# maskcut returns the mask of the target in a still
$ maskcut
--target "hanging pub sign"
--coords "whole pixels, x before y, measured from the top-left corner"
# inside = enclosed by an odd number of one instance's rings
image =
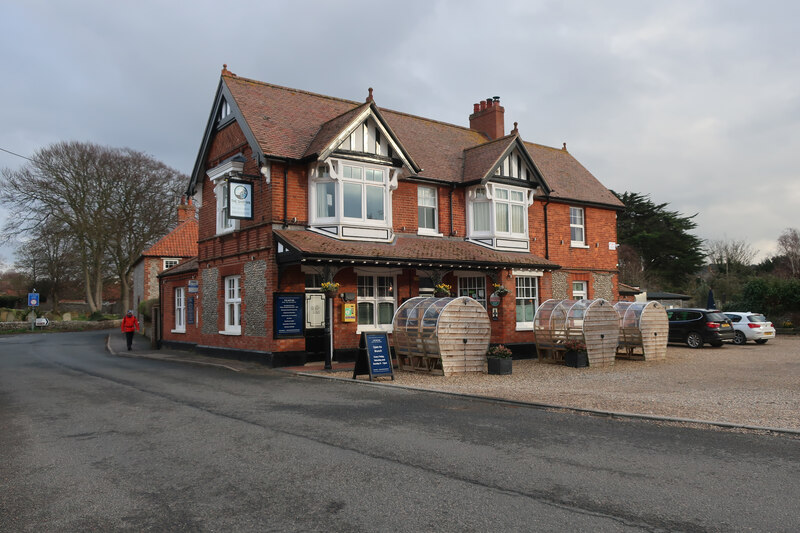
[[[363,332],[359,344],[359,351],[354,368],[353,379],[356,379],[359,374],[369,374],[370,381],[377,377],[384,376],[390,376],[394,381],[393,367],[388,338],[388,333],[381,331],[374,331],[370,332]]]
[[[253,187],[251,182],[230,179],[228,182],[228,216],[232,219],[236,219],[253,220],[253,212],[252,197]]]
[[[302,337],[304,332],[304,305],[305,295],[302,293],[275,293],[273,298],[274,306],[274,335],[276,338],[285,337]]]

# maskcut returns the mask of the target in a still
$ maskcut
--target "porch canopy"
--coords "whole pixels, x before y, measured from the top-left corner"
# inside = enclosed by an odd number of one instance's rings
[[[497,251],[459,238],[438,237],[427,237],[397,234],[391,243],[340,240],[305,229],[273,229],[279,245],[277,259],[278,265],[331,263],[343,266],[352,265],[365,265],[395,267],[482,270],[495,270],[499,268],[521,268],[547,270],[558,270],[560,265],[530,253]]]

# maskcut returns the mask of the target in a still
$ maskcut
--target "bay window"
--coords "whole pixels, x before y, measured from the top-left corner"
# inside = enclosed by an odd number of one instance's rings
[[[525,250],[529,249],[528,234],[528,211],[533,199],[532,190],[489,183],[484,186],[478,186],[468,192],[468,239],[493,247],[517,250]]]

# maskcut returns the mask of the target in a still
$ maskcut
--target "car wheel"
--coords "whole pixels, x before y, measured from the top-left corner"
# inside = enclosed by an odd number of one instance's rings
[[[754,341],[758,344],[764,344],[769,340],[767,339],[758,339]]]
[[[699,333],[695,332],[690,332],[686,338],[686,344],[691,348],[701,348],[703,345],[703,341],[702,337]]]
[[[737,345],[745,345],[747,340],[743,332],[739,331],[735,331],[734,340],[733,338],[733,343]]]

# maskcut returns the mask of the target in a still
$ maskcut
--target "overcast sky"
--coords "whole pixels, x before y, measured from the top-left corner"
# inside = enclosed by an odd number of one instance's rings
[[[792,1],[505,1],[369,1],[307,2],[231,1],[151,2],[0,0],[0,73],[0,148],[26,156],[54,142],[74,140],[141,150],[188,174],[193,168],[223,64],[240,76],[363,102],[371,85],[377,105],[466,127],[474,102],[499,94],[508,132],[516,121],[525,140],[559,148],[566,141],[569,151],[609,189],[644,193],[686,215],[697,214],[697,235],[704,239],[746,239],[764,258],[774,252],[776,238],[786,227],[800,227],[800,47],[798,43],[800,4]],[[25,160],[0,151],[0,167],[18,168]],[[8,247],[0,255],[12,259]]]

